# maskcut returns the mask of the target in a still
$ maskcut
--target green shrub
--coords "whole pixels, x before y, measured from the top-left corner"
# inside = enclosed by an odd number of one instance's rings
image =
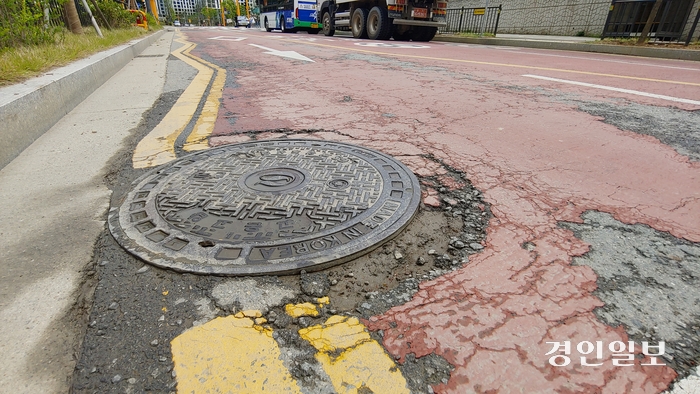
[[[45,23],[44,18],[44,7],[48,7],[48,0],[0,0],[0,49],[4,48],[55,42],[56,34],[61,31],[61,27],[55,27]],[[58,11],[52,10],[52,14]]]
[[[97,3],[100,9],[112,28],[125,28],[131,26],[135,23],[135,16],[127,10],[119,3],[113,0],[97,0]],[[97,18],[96,12],[93,5],[90,4],[92,11],[96,18]]]
[[[149,30],[160,30],[162,27],[152,14],[148,13],[147,12],[146,16],[148,24]]]

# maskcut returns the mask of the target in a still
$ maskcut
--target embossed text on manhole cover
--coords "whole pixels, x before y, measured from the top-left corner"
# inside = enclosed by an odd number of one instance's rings
[[[337,142],[289,139],[229,145],[192,154],[161,167],[139,178],[120,206],[110,209],[109,229],[121,245],[130,252],[155,265],[180,271],[206,274],[237,275],[281,274],[320,269],[347,261],[375,248],[404,228],[416,212],[420,201],[420,187],[414,174],[392,157],[370,149]]]

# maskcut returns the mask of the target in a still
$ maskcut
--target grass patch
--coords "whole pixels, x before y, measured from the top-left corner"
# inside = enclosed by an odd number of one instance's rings
[[[463,32],[455,34],[459,37],[479,38],[482,37],[495,37],[495,35],[491,33],[482,33],[482,34],[470,32]]]
[[[12,48],[5,48],[0,51],[0,86],[21,82],[57,67],[66,65],[76,60],[84,58],[98,52],[117,46],[144,36],[149,33],[142,28],[134,27],[129,28],[110,30],[102,29],[104,38],[100,38],[92,28],[84,28],[86,34],[80,35],[72,34],[66,31],[57,36],[56,43]]]

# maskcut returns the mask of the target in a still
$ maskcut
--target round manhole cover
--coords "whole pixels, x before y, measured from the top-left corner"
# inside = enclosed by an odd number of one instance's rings
[[[342,143],[292,139],[254,142],[220,147],[189,155],[140,177],[121,205],[111,210],[109,220],[110,230],[119,243],[130,252],[155,265],[180,271],[207,274],[236,275],[280,274],[319,269],[344,262],[375,248],[404,228],[417,211],[420,199],[420,188],[416,176],[397,160],[380,152]]]

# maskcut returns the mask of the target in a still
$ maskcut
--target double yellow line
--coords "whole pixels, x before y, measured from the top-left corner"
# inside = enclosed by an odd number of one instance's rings
[[[183,146],[183,150],[188,151],[204,150],[209,147],[208,140],[213,130],[219,108],[226,77],[226,70],[190,54],[196,45],[182,38],[174,40],[185,45],[172,52],[172,54],[197,70],[197,75],[181,95],[171,109],[153,130],[139,142],[133,154],[132,163],[134,168],[148,168],[167,163],[176,159],[175,145],[176,141],[194,117],[201,102],[202,98],[206,96],[203,107],[192,131],[187,138]],[[207,89],[211,82],[208,96]]]

